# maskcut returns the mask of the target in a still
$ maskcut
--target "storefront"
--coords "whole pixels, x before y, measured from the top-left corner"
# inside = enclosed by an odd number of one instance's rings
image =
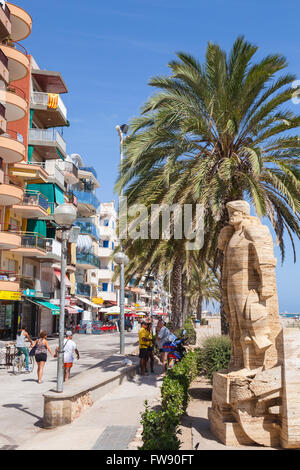
[[[7,340],[12,339],[16,336],[16,332],[18,327],[18,322],[19,304],[21,300],[21,294],[17,292],[0,291],[0,340]]]

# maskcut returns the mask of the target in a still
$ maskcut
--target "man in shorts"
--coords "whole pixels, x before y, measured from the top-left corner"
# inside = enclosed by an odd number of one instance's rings
[[[74,350],[77,356],[77,361],[80,358],[76,343],[72,340],[72,335],[73,337],[72,331],[67,331],[65,340],[64,341],[64,381],[66,382],[69,380],[70,376],[70,371],[73,365],[74,357]]]
[[[145,321],[141,321],[141,328],[139,332],[139,353],[140,363],[141,375],[145,375],[147,365],[148,357],[148,347],[151,345],[152,339],[149,338],[149,330],[147,330],[147,324]]]

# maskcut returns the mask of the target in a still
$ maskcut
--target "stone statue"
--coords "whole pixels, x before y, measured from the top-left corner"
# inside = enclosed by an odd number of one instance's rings
[[[225,444],[233,446],[257,444],[267,446],[281,446],[287,448],[300,448],[300,329],[281,328],[279,314],[275,273],[276,261],[273,252],[273,242],[269,229],[261,223],[257,217],[250,216],[250,206],[245,200],[228,202],[229,224],[223,228],[220,234],[218,244],[224,255],[222,285],[224,306],[228,321],[232,348],[230,361],[228,370],[214,373],[212,406],[209,410],[209,418],[212,432]]]
[[[245,201],[234,201],[227,204],[229,215],[229,225],[223,228],[219,237],[219,249],[224,252],[223,278],[222,282],[224,306],[229,325],[232,345],[232,352],[230,364],[230,370],[240,370],[244,368],[248,370],[262,368],[265,364],[274,365],[277,361],[276,349],[265,357],[267,351],[272,345],[280,330],[275,274],[276,260],[273,254],[273,242],[269,229],[260,222],[258,218],[250,216],[250,205]]]

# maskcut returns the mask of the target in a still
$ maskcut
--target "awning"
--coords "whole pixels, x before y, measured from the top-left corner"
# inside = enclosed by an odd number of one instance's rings
[[[94,308],[99,308],[99,305],[95,304],[89,300],[83,297],[77,296],[76,297],[77,299],[86,304]]]
[[[84,253],[89,253],[93,247],[93,243],[91,238],[89,235],[85,235],[79,234],[77,241],[77,245],[76,245],[79,252]]]
[[[77,314],[80,312],[76,309],[68,306],[66,307],[65,308],[66,312],[69,314]]]
[[[59,282],[61,282],[61,271],[57,269],[54,269],[55,276],[56,276]],[[71,284],[69,279],[66,274],[65,279],[66,288],[67,287],[71,287]]]
[[[50,303],[51,302],[42,301],[34,299],[34,300],[27,298],[27,301],[29,301],[35,304],[51,310],[52,315],[60,315],[60,307]]]

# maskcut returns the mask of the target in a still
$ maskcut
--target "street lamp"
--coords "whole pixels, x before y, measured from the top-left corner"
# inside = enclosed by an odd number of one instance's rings
[[[66,287],[65,283],[67,259],[67,242],[70,236],[71,228],[77,217],[77,212],[74,206],[70,204],[60,204],[54,211],[54,220],[62,232],[61,268],[60,304],[59,333],[58,363],[57,366],[57,392],[59,393],[63,392],[63,384],[64,350],[64,345],[65,301],[65,293]]]
[[[126,124],[124,124],[121,126],[117,125],[116,128],[120,138],[120,163],[122,164],[124,157],[124,144],[126,137],[125,137],[128,132],[129,128],[130,127]],[[120,194],[122,197],[123,193],[123,189],[121,189],[121,192]]]
[[[125,351],[125,343],[124,339],[125,327],[124,304],[124,293],[125,287],[124,272],[124,268],[129,262],[129,257],[122,252],[119,252],[114,255],[114,262],[120,266],[120,302],[119,300],[120,306],[120,354],[124,355]]]

